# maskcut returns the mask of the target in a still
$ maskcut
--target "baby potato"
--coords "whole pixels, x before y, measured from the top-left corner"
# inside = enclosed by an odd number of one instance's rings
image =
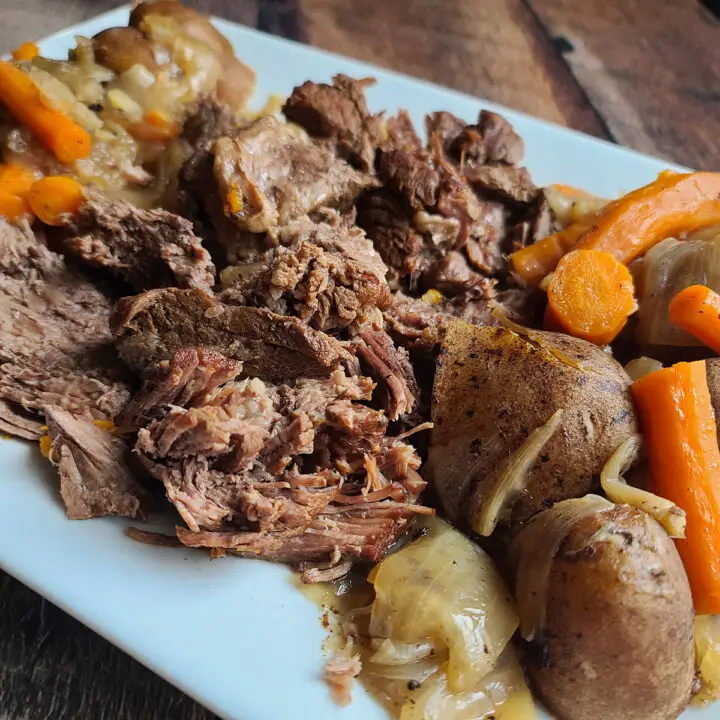
[[[593,495],[582,499],[565,501],[536,516],[516,537],[511,552],[516,564],[516,592],[523,635],[535,637],[525,664],[533,687],[555,717],[564,720],[675,720],[689,702],[694,674],[694,617],[689,583],[674,544],[659,524],[646,513],[626,505],[615,505]]]
[[[610,355],[593,344],[558,333],[531,331],[526,337],[506,328],[472,326],[458,321],[448,329],[438,362],[432,401],[432,429],[428,462],[429,476],[449,517],[487,536],[483,518],[488,505],[496,503],[503,476],[515,471],[518,486],[505,498],[502,521],[513,527],[557,501],[582,496],[594,489],[603,466],[616,448],[636,431],[635,411],[629,393],[630,378]],[[541,428],[553,430],[542,439],[531,434]],[[534,443],[539,450],[533,455],[528,445]],[[516,469],[509,467],[517,458]]]

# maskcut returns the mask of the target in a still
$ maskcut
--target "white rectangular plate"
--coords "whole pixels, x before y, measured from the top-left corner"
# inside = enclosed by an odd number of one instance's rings
[[[211,563],[203,552],[149,547],[129,540],[123,533],[126,522],[116,519],[68,522],[58,497],[55,474],[34,445],[4,440],[0,448],[0,566],[224,718],[236,720],[386,720],[386,713],[358,686],[350,707],[340,710],[332,702],[322,678],[322,631],[318,608],[293,586],[288,570],[280,565],[232,558]],[[375,76],[379,83],[367,92],[371,109],[393,112],[406,107],[419,128],[426,112],[445,109],[467,120],[474,120],[481,106],[504,113],[526,141],[526,163],[537,183],[566,182],[609,197],[649,182],[669,164],[459,93],[254,31],[220,19],[217,24],[233,44],[238,56],[256,69],[259,82],[254,104],[261,108],[270,93],[285,95],[304,80],[327,81],[337,72],[357,77]],[[44,55],[64,58],[76,35],[91,36],[103,28],[127,24],[128,8],[121,8],[54,35],[39,44]],[[720,719],[720,707],[687,713],[697,720]]]

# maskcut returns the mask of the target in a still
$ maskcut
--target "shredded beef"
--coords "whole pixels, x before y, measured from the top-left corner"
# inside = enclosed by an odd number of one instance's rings
[[[339,155],[364,172],[373,170],[375,151],[381,139],[381,116],[369,114],[363,89],[376,82],[372,78],[356,80],[341,74],[334,77],[331,85],[314,83],[309,81],[294,89],[282,111],[289,120],[301,126],[313,137],[327,140]]]
[[[125,432],[137,429],[142,424],[171,404],[186,405],[191,406],[204,403],[214,390],[238,376],[242,369],[242,363],[228,358],[217,352],[193,348],[179,348],[170,361],[161,361],[156,368],[150,371],[150,376],[144,383],[142,388],[127,405],[118,419],[118,425]]]
[[[231,549],[240,553],[295,563],[326,560],[341,556],[379,558],[402,531],[410,516],[430,511],[414,503],[425,484],[416,472],[420,461],[412,447],[400,440],[386,437],[387,419],[383,413],[361,404],[369,399],[374,385],[368,378],[349,376],[339,369],[326,379],[303,379],[290,384],[277,385],[254,378],[229,382],[211,392],[204,401],[190,406],[172,405],[163,416],[139,431],[136,450],[148,471],[163,482],[168,498],[175,505],[188,528],[177,528],[178,537],[187,546]]]
[[[281,316],[264,309],[224,304],[197,289],[187,290],[170,288],[150,291],[137,296],[123,299],[118,303],[112,323],[121,356],[128,366],[141,376],[148,376],[159,362],[171,359],[176,351],[183,347],[194,347],[212,351],[243,362],[245,373],[267,379],[326,376],[349,356],[336,339],[309,327],[297,318]]]
[[[253,263],[230,268],[223,272],[223,284],[227,285],[229,279],[235,278],[229,289],[220,296],[227,303],[265,307],[282,315],[295,315],[319,330],[326,330],[364,322],[389,306],[392,298],[385,278],[386,268],[372,244],[358,228],[333,227],[325,223],[315,224],[307,220],[299,220],[284,228],[278,235],[279,246],[268,251]]]
[[[148,494],[136,480],[126,461],[127,448],[123,440],[90,421],[76,416],[56,406],[44,408],[48,430],[52,443],[51,456],[57,464],[60,477],[60,491],[69,519],[85,519],[110,515],[119,515],[136,519],[144,517],[144,508],[147,504]]]
[[[64,238],[63,245],[65,252],[93,266],[111,269],[138,290],[169,286],[192,287],[210,290],[214,284],[215,270],[209,254],[195,234],[189,221],[163,210],[143,210],[121,200],[111,201],[96,192],[89,192],[71,231],[72,236]]]
[[[392,339],[385,331],[363,328],[354,340],[357,354],[361,361],[361,365],[377,383],[382,393],[381,402],[391,420],[396,420],[417,410],[417,403],[420,393],[407,352],[402,348],[397,348]]]
[[[14,227],[0,220],[0,358],[0,396],[6,403],[4,430],[26,437],[35,433],[35,426],[25,418],[20,407],[40,414],[46,405],[56,405],[77,413],[88,413],[95,418],[112,418],[126,403],[129,395],[126,375],[118,363],[109,329],[110,301],[76,269],[66,265],[62,257],[50,251],[40,239],[35,237],[28,226]]]

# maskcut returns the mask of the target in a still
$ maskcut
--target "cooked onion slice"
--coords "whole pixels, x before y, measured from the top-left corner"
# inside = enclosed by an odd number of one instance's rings
[[[622,476],[630,467],[639,453],[641,442],[640,435],[633,435],[620,445],[606,463],[601,473],[601,487],[610,501],[617,504],[627,504],[644,511],[657,520],[672,538],[684,538],[686,527],[686,514],[682,509],[670,501],[645,490],[628,485]]]
[[[514,501],[523,490],[530,469],[561,423],[563,410],[559,408],[546,423],[532,431],[514,454],[507,458],[499,472],[494,486],[483,502],[481,511],[473,523],[473,529],[481,536],[490,536],[497,526],[503,513],[510,510]]]
[[[375,568],[369,577],[377,595],[372,607],[369,631],[371,638],[390,638],[394,643],[413,644],[431,643],[440,653],[448,652],[447,672],[448,685],[453,692],[463,692],[475,688],[483,677],[492,669],[517,628],[518,620],[508,591],[485,552],[442,520],[427,519],[426,534],[388,557]]]

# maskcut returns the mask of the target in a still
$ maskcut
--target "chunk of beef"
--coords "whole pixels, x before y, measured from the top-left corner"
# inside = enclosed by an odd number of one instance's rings
[[[338,341],[323,333],[312,329],[297,318],[281,316],[264,309],[227,305],[196,289],[188,290],[169,288],[149,291],[137,296],[123,299],[118,303],[112,322],[113,329],[118,339],[120,354],[129,367],[142,376],[147,376],[157,363],[171,359],[176,351],[183,347],[194,347],[213,351],[243,362],[245,373],[267,379],[326,376],[349,356]]]
[[[530,235],[542,208],[541,193],[532,183],[526,169],[513,165],[522,157],[522,142],[503,118],[483,110],[476,125],[468,125],[450,113],[438,112],[427,116],[428,144],[422,148],[406,114],[392,120],[392,130],[380,148],[377,174],[385,186],[363,194],[358,201],[358,223],[366,230],[390,268],[390,279],[410,291],[432,287],[433,282],[441,281],[446,294],[463,294],[487,277],[505,278],[509,272],[507,256]]]
[[[448,112],[442,111],[429,114],[426,119],[426,128],[429,137],[436,133],[440,139],[445,153],[462,167],[469,165],[481,165],[487,163],[504,163],[513,165],[521,161],[524,153],[524,145],[522,139],[515,132],[511,124],[500,115],[483,109],[475,125],[470,125]]]
[[[387,138],[384,144],[392,149],[401,150],[412,153],[420,152],[423,148],[423,144],[416,131],[407,110],[400,110],[397,115],[387,119],[385,127]]]
[[[333,227],[326,223],[316,224],[306,219],[297,221],[282,229],[278,235],[279,246],[268,251],[254,263],[227,268],[222,275],[223,285],[232,285],[220,296],[224,302],[265,307],[277,313],[297,316],[317,329],[326,330],[364,322],[391,304],[391,293],[385,279],[386,267],[361,229],[344,226]]]
[[[233,257],[249,257],[257,247],[254,238],[249,238],[251,247],[247,249],[248,235],[265,233],[321,207],[349,206],[360,191],[374,184],[371,177],[355,169],[328,149],[313,142],[301,128],[280,122],[272,116],[264,116],[245,128],[213,142],[210,147],[189,160],[181,176],[185,196],[204,199],[191,209],[194,215],[205,213],[207,220],[214,228],[219,243],[225,246]]]
[[[341,74],[334,77],[331,85],[314,83],[309,81],[294,89],[282,110],[289,120],[301,126],[313,137],[327,140],[339,155],[364,172],[372,171],[374,165],[375,151],[381,139],[381,116],[369,114],[363,89],[375,83],[375,79],[356,80]]]
[[[412,209],[419,210],[436,205],[441,179],[440,173],[429,162],[424,153],[413,153],[402,150],[390,150],[381,154],[378,172],[383,183],[396,191],[406,199]]]
[[[58,405],[70,411],[98,418],[112,418],[126,403],[129,395],[126,375],[118,363],[109,328],[110,300],[75,268],[68,267],[62,257],[50,251],[40,238],[36,238],[28,226],[14,227],[0,220],[0,369],[0,396],[7,405],[5,429],[21,435],[35,434],[36,426],[28,422],[19,407],[39,414],[46,405]]]
[[[140,391],[130,401],[118,419],[118,424],[124,432],[135,430],[154,416],[161,414],[166,407],[172,404],[193,406],[203,404],[217,388],[238,376],[242,369],[242,363],[228,358],[216,352],[193,348],[179,348],[170,361],[160,362],[156,369],[152,370]]]
[[[229,106],[212,98],[204,98],[199,103],[195,110],[184,122],[182,132],[182,138],[193,148],[199,148],[205,146],[211,141],[223,136],[228,135],[238,127],[238,120]]]
[[[499,164],[476,166],[468,166],[464,168],[464,176],[471,185],[482,193],[490,193],[510,202],[520,204],[527,204],[533,202],[538,196],[539,190],[533,183],[526,168],[516,166]]]
[[[127,281],[137,290],[168,286],[195,287],[210,291],[214,283],[215,269],[209,254],[193,231],[191,223],[185,219],[163,210],[143,210],[121,200],[112,201],[95,192],[90,192],[87,197],[71,230],[72,236],[64,238],[63,247],[66,253],[96,267],[108,268]]]
[[[364,327],[354,339],[357,354],[365,371],[377,382],[382,394],[381,402],[391,420],[396,420],[417,410],[417,404],[420,393],[407,352],[402,348],[397,348],[392,339],[385,331]]]
[[[69,519],[85,519],[110,515],[118,515],[134,518],[143,518],[149,495],[136,480],[126,460],[127,447],[121,438],[87,420],[76,416],[56,406],[50,406],[45,409],[48,432],[52,441],[51,456],[57,463],[60,479],[60,490]]]
[[[388,268],[388,280],[392,287],[397,287],[401,282],[411,289],[417,284],[416,278],[424,272],[433,262],[432,252],[427,246],[421,233],[414,227],[411,214],[401,198],[383,188],[363,194],[358,202],[357,222],[366,232]]]
[[[422,299],[409,297],[398,293],[390,309],[384,312],[384,316],[389,333],[398,345],[405,348],[427,352],[434,350],[444,337],[448,324],[458,319],[477,325],[497,325],[498,321],[493,314],[493,307],[497,307],[503,311],[504,307],[496,298],[496,294],[492,286],[487,285],[481,288],[481,293],[472,297],[443,298],[431,304]]]

